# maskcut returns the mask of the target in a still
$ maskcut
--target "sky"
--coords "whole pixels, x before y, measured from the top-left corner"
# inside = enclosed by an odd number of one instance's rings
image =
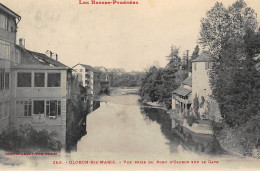
[[[191,55],[197,43],[200,29],[200,21],[217,1],[215,0],[137,0],[139,5],[96,5],[92,4],[86,5],[79,4],[79,0],[0,0],[0,2],[21,16],[22,18],[18,25],[18,34],[17,38],[25,38],[26,49],[43,53],[48,49],[58,54],[60,61],[70,67],[78,63],[87,64],[93,66],[103,66],[109,68],[123,68],[127,71],[142,71],[152,65],[157,65],[164,67],[167,62],[166,56],[170,54],[170,48],[172,45],[180,47],[180,56],[184,50],[190,50]],[[260,14],[260,0],[246,0],[247,4]],[[218,0],[226,6],[231,5],[235,0]],[[260,19],[258,14],[258,22]]]

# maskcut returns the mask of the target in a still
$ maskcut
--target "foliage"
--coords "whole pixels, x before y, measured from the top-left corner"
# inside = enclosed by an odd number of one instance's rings
[[[56,150],[56,151],[61,149],[61,143],[54,138],[58,135],[55,131],[50,133],[46,130],[36,131],[31,125],[27,124],[23,125],[21,125],[19,129],[10,130],[6,131],[1,134],[0,143],[1,143],[0,147],[5,150],[14,151],[24,150],[28,149],[39,148],[41,149]]]
[[[197,58],[198,56],[199,58],[199,52],[200,50],[198,45],[197,44],[191,56],[191,60],[193,60]]]
[[[202,46],[210,51],[214,56],[218,57],[222,48],[232,40],[240,40],[245,34],[248,29],[256,30],[257,26],[257,16],[253,9],[247,6],[244,0],[239,0],[227,8],[224,7],[222,3],[217,2],[212,8],[211,10],[207,12],[206,17],[201,20],[201,28],[200,33],[199,42]]]
[[[220,123],[222,119],[222,118],[220,114],[218,103],[217,101],[213,99],[210,99],[205,102],[205,103],[207,106],[207,108],[205,112],[205,118],[210,120],[214,120],[212,121],[216,122]]]
[[[191,65],[193,60],[194,60],[199,57],[199,52],[200,50],[198,45],[197,44],[191,56],[190,65],[188,70],[190,71],[188,72],[192,72],[192,66]]]
[[[201,103],[199,104],[200,106],[201,109],[203,107],[205,102],[205,99],[202,95],[201,97]]]
[[[216,3],[214,7],[206,14],[206,18],[202,19],[201,23],[200,44],[211,52],[216,61],[210,73],[210,80],[212,88],[212,96],[219,104],[220,112],[226,123],[231,129],[235,129],[241,138],[240,143],[245,149],[245,151],[252,150],[253,145],[257,145],[260,137],[260,133],[258,121],[260,120],[260,109],[259,105],[260,101],[260,74],[256,67],[260,60],[255,58],[260,55],[260,33],[256,31],[257,25],[256,14],[253,9],[247,6],[243,0],[239,0],[226,9],[221,3]]]
[[[141,85],[141,80],[144,74],[142,72],[128,73],[124,73],[122,74],[114,72],[109,72],[108,74],[110,81],[111,88],[112,87],[136,87]]]
[[[140,94],[142,98],[148,101],[156,102],[157,101],[163,104],[168,108],[170,108],[171,104],[172,92],[179,87],[182,81],[188,76],[188,72],[184,70],[179,70],[178,64],[176,64],[176,61],[171,61],[174,59],[169,59],[169,62],[165,68],[157,68],[154,66],[150,67],[150,68],[146,73],[142,80],[141,86],[140,89]],[[174,58],[179,58],[178,56]]]
[[[67,109],[66,126],[66,151],[70,152],[70,151],[75,149],[78,141],[80,138],[86,134],[86,116],[89,112],[91,108],[90,107],[89,100],[86,102],[84,98],[87,96],[87,92],[86,88],[79,85],[76,80],[73,80],[73,87],[71,91],[72,92],[74,93],[72,98],[67,101]]]
[[[259,105],[258,107],[260,97],[259,92],[259,86],[256,85],[257,81],[259,81],[259,71],[256,70],[255,65],[257,62],[249,55],[253,53],[249,50],[245,50],[244,54],[246,54],[242,60],[241,55],[237,54],[238,51],[241,51],[240,47],[236,43],[232,42],[221,51],[221,58],[218,65],[214,67],[211,74],[212,80],[211,80],[213,87],[213,95],[216,100],[220,103],[221,114],[225,119],[228,124],[232,126],[239,125],[245,123],[250,119],[255,116],[259,116]],[[259,33],[254,36],[260,38]],[[243,48],[247,49],[247,44]],[[260,53],[260,47],[258,49],[259,53]],[[252,44],[249,42],[250,46]]]
[[[193,102],[194,106],[193,105],[194,112],[197,118],[198,117],[199,118],[200,117],[199,110],[199,100],[197,95],[196,94]]]

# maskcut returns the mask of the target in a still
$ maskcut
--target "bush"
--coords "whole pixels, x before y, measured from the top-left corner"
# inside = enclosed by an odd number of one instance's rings
[[[46,130],[36,131],[31,125],[27,124],[25,125],[21,125],[19,129],[10,129],[4,132],[0,135],[0,148],[5,150],[12,151],[18,151],[26,149],[30,149],[35,148],[44,149],[57,151],[61,149],[61,143],[54,138],[58,135],[57,134],[56,132],[52,132],[50,133]]]

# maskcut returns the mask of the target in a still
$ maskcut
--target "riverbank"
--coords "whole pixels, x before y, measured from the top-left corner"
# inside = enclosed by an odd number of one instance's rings
[[[130,105],[138,105],[138,103],[136,101],[136,97],[138,94],[139,88],[137,87],[121,87],[119,88],[112,88],[111,87],[110,92],[107,96],[107,94],[103,94],[99,96],[95,99],[96,101],[105,102],[113,103],[117,104]],[[126,101],[125,96],[129,96],[127,100]]]
[[[221,129],[215,129],[215,135],[221,146],[224,150],[228,151],[234,155],[241,157],[251,157],[260,159],[260,149],[255,147],[252,143],[253,142],[248,141],[247,137],[248,137],[246,133],[243,133],[242,129],[236,128],[233,129],[224,125],[223,124]]]

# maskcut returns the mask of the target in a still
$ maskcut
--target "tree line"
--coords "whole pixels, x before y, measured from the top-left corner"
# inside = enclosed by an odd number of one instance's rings
[[[162,104],[167,108],[171,108],[171,104],[172,92],[179,87],[180,87],[181,83],[188,75],[188,69],[186,68],[182,69],[181,63],[179,55],[179,48],[175,47],[171,47],[171,53],[168,57],[168,63],[165,68],[160,68],[153,66],[149,68],[146,72],[141,84],[140,90],[139,92],[142,99],[144,101],[158,102]]]

